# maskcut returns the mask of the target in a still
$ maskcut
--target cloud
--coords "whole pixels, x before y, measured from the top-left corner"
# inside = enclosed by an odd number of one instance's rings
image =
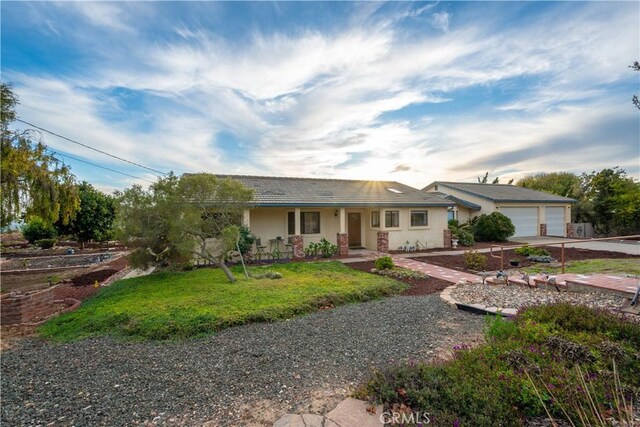
[[[489,169],[514,175],[543,170],[567,170],[633,158],[634,119],[625,112],[635,77],[625,66],[638,50],[638,28],[634,20],[638,5],[552,4],[534,18],[501,29],[485,21],[463,21],[463,13],[456,13],[455,26],[450,26],[451,15],[430,4],[414,9],[393,3],[394,19],[386,17],[380,4],[356,6],[348,26],[330,31],[308,25],[293,31],[249,30],[240,41],[216,32],[197,19],[176,21],[161,35],[140,36],[133,7],[118,2],[64,5],[83,15],[88,26],[96,26],[114,37],[129,32],[122,45],[88,32],[93,43],[84,45],[84,55],[98,55],[75,73],[34,76],[13,72],[23,103],[19,111],[23,118],[101,148],[161,169],[305,176],[334,176],[347,178],[384,179],[386,174],[401,172],[404,181],[419,187],[435,179],[472,179]],[[142,101],[137,111],[113,94],[121,88]],[[418,31],[403,24],[417,17],[440,31]],[[230,148],[242,154],[243,162],[228,162]],[[484,89],[492,94],[491,102],[483,104],[477,94]],[[224,133],[234,135],[234,148],[220,138]],[[82,155],[81,150],[51,141],[58,147]],[[580,162],[571,161],[574,151],[582,155]],[[513,84],[515,93],[503,94]],[[640,173],[632,164],[630,174]]]

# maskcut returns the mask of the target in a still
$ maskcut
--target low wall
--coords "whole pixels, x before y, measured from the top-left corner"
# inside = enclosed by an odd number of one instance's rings
[[[29,293],[12,293],[1,295],[1,304],[0,321],[2,325],[7,325],[25,323],[31,323],[49,316],[55,312],[54,301],[54,286],[46,289]]]

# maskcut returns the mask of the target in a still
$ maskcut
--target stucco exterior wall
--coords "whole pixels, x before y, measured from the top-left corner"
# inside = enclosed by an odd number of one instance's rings
[[[359,212],[361,216],[361,245],[368,249],[375,250],[377,246],[377,231],[389,231],[389,249],[396,249],[408,241],[413,245],[418,240],[430,248],[437,247],[443,247],[443,230],[447,228],[447,207],[433,207],[431,208],[382,208],[378,209],[366,208],[345,208],[345,217],[351,212]],[[289,235],[287,226],[288,212],[295,212],[295,208],[266,208],[260,207],[249,210],[249,217],[244,220],[248,223],[253,234],[262,239],[262,243],[269,251],[269,240],[279,236],[286,239]],[[320,234],[303,234],[305,248],[311,242],[317,242],[323,237],[337,245],[337,235],[340,231],[340,208],[301,208],[299,212],[320,212]],[[410,227],[410,216],[411,210],[428,210],[428,227]],[[385,210],[399,211],[399,228],[386,228],[384,224]],[[371,215],[373,211],[380,211],[380,227],[371,227]]]

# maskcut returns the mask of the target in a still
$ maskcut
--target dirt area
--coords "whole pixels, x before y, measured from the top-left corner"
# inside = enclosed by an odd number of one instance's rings
[[[640,259],[639,256],[616,252],[592,250],[577,248],[565,248],[565,261],[571,261],[593,259],[613,258],[622,259],[633,258]],[[465,268],[464,255],[440,255],[442,256],[412,257],[417,260],[457,270],[471,272]],[[509,260],[520,260],[520,267],[527,267],[536,264],[513,252],[513,250],[504,250],[504,256],[505,268],[509,268]],[[500,259],[491,257],[488,253],[484,253],[487,257],[487,271],[495,271],[500,269]],[[557,260],[561,260],[561,248],[555,247],[543,247],[549,252],[551,256]]]
[[[438,292],[451,285],[449,282],[432,277],[428,279],[402,278],[397,278],[395,279],[411,285],[411,287],[404,292],[403,295],[411,295],[416,296],[421,295],[425,295]],[[357,262],[344,264],[350,267],[361,271],[370,272],[373,267],[374,269],[374,261],[366,261],[364,262]]]

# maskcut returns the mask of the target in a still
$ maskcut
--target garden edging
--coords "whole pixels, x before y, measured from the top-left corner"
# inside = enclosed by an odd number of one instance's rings
[[[467,311],[477,314],[486,314],[501,315],[507,317],[511,317],[516,315],[518,310],[514,308],[506,308],[493,306],[489,307],[481,304],[466,304],[455,300],[451,295],[452,291],[460,284],[467,283],[465,282],[458,282],[457,284],[450,286],[443,290],[440,294],[441,299],[448,304],[460,310]]]

